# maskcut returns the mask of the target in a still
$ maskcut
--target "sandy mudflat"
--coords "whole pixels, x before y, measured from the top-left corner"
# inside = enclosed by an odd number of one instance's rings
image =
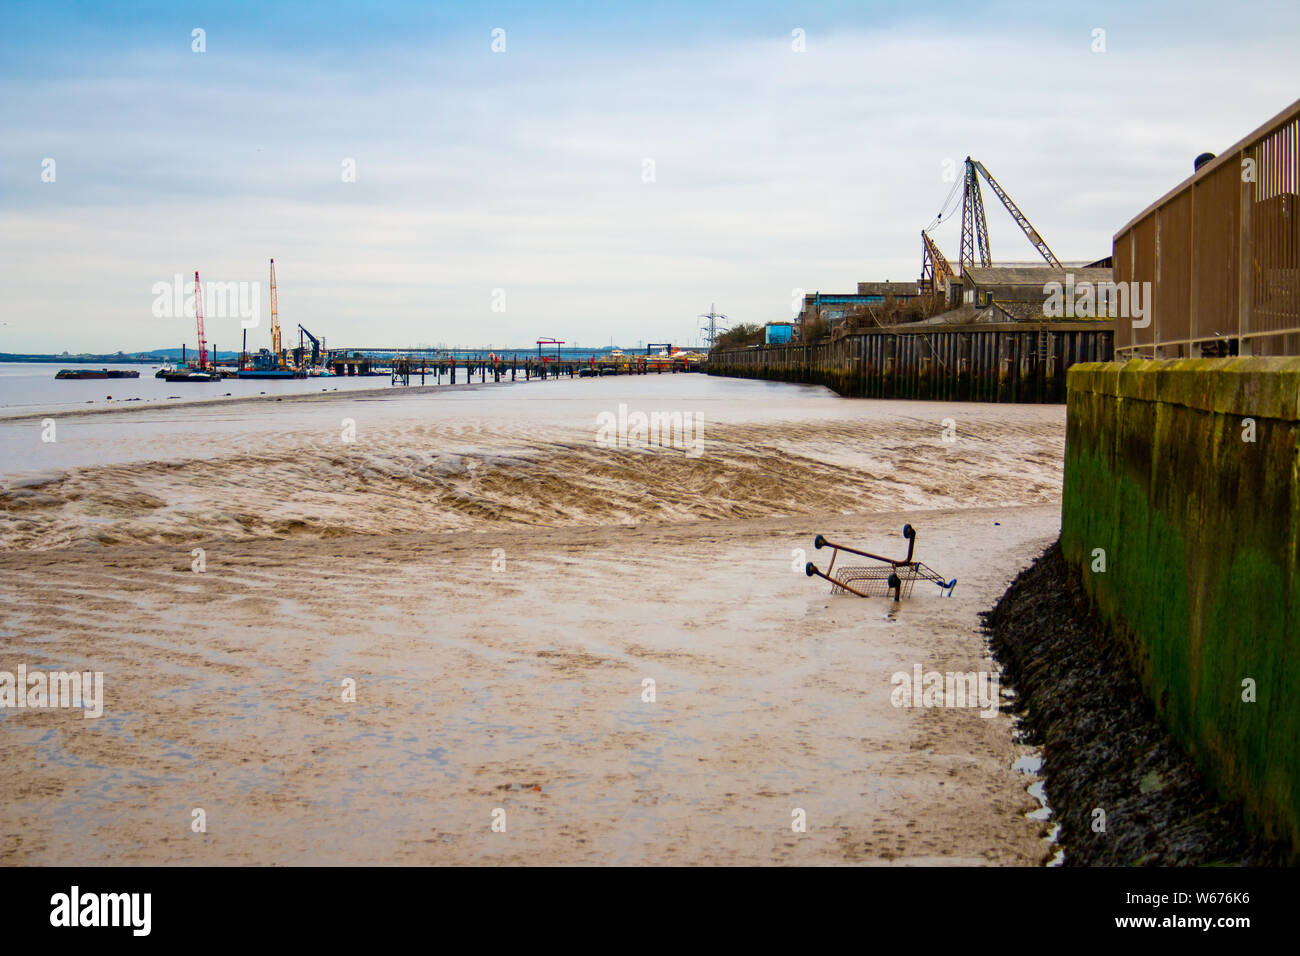
[[[105,716],[89,721],[75,711],[0,711],[0,863],[917,863],[1040,864],[1050,854],[1017,760],[1010,719],[957,708],[894,708],[889,699],[896,670],[982,671],[992,667],[976,617],[1057,533],[1061,410],[1007,409],[963,413],[963,445],[936,452],[932,435],[946,406],[843,402],[818,396],[808,414],[782,422],[757,413],[717,424],[705,454],[595,450],[574,422],[546,428],[518,413],[442,421],[365,418],[367,441],[344,450],[283,437],[222,461],[191,455],[86,464],[5,486],[0,574],[0,669],[73,667],[105,671]],[[918,557],[961,582],[949,600],[925,586],[902,605],[838,595],[793,569],[816,533],[900,554],[904,520],[920,529]],[[192,808],[206,810],[208,833],[190,832]],[[206,548],[206,573],[191,572],[191,547]],[[343,679],[357,680],[357,703],[341,701]],[[807,812],[807,833],[791,832],[793,809]],[[506,833],[490,829],[495,808],[505,809]],[[643,679],[655,680],[656,702],[643,702]]]

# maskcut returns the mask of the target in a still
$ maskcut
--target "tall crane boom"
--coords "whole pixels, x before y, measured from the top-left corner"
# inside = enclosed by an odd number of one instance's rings
[[[967,163],[972,164],[985,179],[1033,245],[1049,264],[1057,268],[1063,268],[1060,262],[1036,230],[1016,205],[983,165],[978,161],[974,161],[967,157]]]
[[[300,324],[298,324],[298,328],[300,335],[300,350],[305,352],[305,347],[303,344],[303,337],[310,340],[313,344],[310,365],[315,366],[320,364],[322,353],[323,355],[323,342],[317,338]]]
[[[921,294],[931,294],[939,291],[945,278],[951,280],[956,276],[948,262],[926,231],[922,229],[921,234],[923,245],[921,274],[919,282]]]
[[[199,350],[199,370],[207,370],[207,353],[204,324],[201,288],[199,273],[196,269],[194,276],[197,335]]]
[[[273,257],[270,261],[270,295],[272,352],[275,358],[277,367],[281,367],[283,363],[281,345],[281,332],[278,320],[278,306],[275,275],[274,261]]]
[[[1031,223],[983,164],[967,156],[965,163],[965,178],[963,202],[963,223],[960,265],[963,270],[972,265],[978,252],[981,267],[992,264],[988,241],[987,226],[979,183],[979,177],[983,177],[1020,228],[1049,265],[1059,268],[1063,268],[1060,262]]]
[[[969,266],[973,266],[976,252],[978,251],[981,266],[990,266],[992,261],[989,249],[987,227],[982,197],[974,164],[968,155],[965,164],[965,174],[963,200],[962,234],[959,264],[963,271]]]

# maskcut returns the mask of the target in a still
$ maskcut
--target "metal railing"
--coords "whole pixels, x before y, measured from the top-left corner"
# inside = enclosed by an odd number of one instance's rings
[[[1211,355],[1300,355],[1300,174],[1300,99],[1199,170],[1124,226],[1114,237],[1114,283],[1149,296],[1142,318],[1121,317],[1116,321],[1115,358],[1151,357],[1172,358]]]

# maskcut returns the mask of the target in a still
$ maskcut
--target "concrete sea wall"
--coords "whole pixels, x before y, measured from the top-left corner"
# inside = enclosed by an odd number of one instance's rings
[[[1068,371],[1068,416],[1061,545],[1103,617],[1125,637],[1146,692],[1170,730],[1221,793],[1241,799],[1248,815],[1269,835],[1300,847],[1300,452],[1300,359],[1237,358],[1078,364]]]

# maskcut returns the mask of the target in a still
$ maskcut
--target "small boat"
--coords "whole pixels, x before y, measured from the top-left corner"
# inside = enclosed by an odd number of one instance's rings
[[[56,373],[55,379],[71,379],[75,380],[92,379],[96,380],[103,379],[118,379],[139,378],[139,372],[132,370],[114,370],[104,369],[98,370],[64,369]]]
[[[283,364],[281,360],[272,351],[265,349],[261,349],[248,360],[238,371],[238,377],[242,379],[286,379],[305,378],[306,374]]]

